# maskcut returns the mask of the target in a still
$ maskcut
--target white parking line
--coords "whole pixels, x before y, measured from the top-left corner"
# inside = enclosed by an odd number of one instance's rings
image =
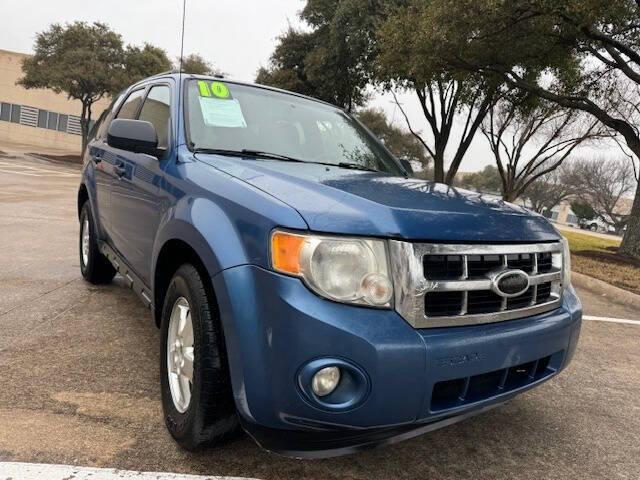
[[[627,324],[636,325],[640,326],[640,320],[635,320],[615,318],[583,315],[583,320],[596,321],[609,322],[614,323]]]
[[[77,176],[77,173],[67,172],[59,170],[55,170],[44,168],[37,166],[27,165],[19,163],[13,163],[2,161],[0,161],[0,171],[7,173],[11,173],[32,176],[41,176],[45,175],[67,177]]]
[[[156,472],[140,472],[101,468],[78,467],[74,466],[7,462],[0,462],[0,480],[64,480],[68,479],[81,480],[256,480],[242,477],[208,476]]]

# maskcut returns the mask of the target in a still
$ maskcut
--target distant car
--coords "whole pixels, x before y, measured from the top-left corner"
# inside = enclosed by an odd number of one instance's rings
[[[582,309],[571,283],[568,244],[546,218],[497,199],[410,177],[408,166],[395,158],[353,116],[334,106],[293,93],[211,77],[169,74],[143,80],[126,90],[99,121],[85,151],[82,181],[78,194],[80,268],[86,281],[106,284],[118,272],[150,308],[161,333],[159,373],[165,423],[174,439],[187,450],[222,442],[240,424],[262,447],[296,457],[336,456],[379,444],[402,440],[480,413],[554,377],[570,363],[579,337]],[[142,377],[156,378],[156,372],[140,372],[135,357],[123,360]],[[503,426],[496,415],[490,421],[498,433]],[[553,396],[560,384],[540,395]]]
[[[580,224],[580,228],[589,230],[593,232],[611,233],[615,235],[616,231],[615,228],[598,216],[597,218],[589,220],[583,220]]]

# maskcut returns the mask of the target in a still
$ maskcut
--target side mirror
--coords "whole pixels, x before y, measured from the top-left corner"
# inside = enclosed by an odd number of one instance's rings
[[[158,157],[159,155],[157,134],[154,125],[147,121],[127,119],[114,119],[109,126],[107,134],[107,143],[112,147],[137,153],[143,153]]]
[[[414,171],[410,160],[406,158],[400,158],[399,160],[402,166],[409,174],[413,176],[414,175]]]

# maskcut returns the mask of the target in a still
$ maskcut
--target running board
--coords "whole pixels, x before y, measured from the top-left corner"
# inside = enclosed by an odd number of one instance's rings
[[[119,274],[124,278],[128,285],[140,298],[146,307],[153,310],[153,303],[150,291],[143,281],[136,275],[131,267],[104,241],[99,241],[99,248],[102,254],[108,259]]]

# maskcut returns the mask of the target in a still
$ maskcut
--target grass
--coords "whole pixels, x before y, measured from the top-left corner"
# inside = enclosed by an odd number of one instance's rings
[[[599,279],[616,286],[640,295],[640,260],[630,258],[617,253],[620,241],[613,239],[607,239],[590,235],[573,232],[563,231],[563,235],[568,239],[572,256],[572,270]]]

